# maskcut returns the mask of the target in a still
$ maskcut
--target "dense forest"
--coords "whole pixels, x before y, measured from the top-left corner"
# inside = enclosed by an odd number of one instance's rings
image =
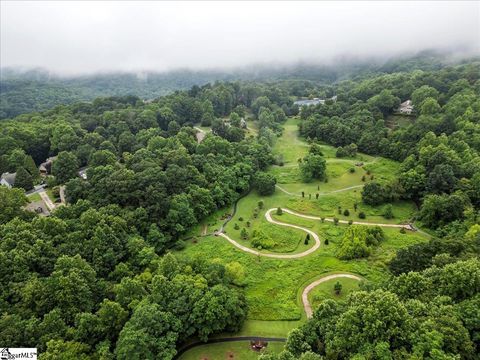
[[[282,165],[271,150],[287,116],[301,116],[300,134],[312,143],[323,142],[336,146],[338,156],[347,156],[357,150],[403,162],[396,182],[368,182],[361,192],[366,204],[381,204],[397,199],[412,199],[419,206],[418,220],[436,236],[430,242],[401,249],[389,264],[390,280],[355,292],[343,304],[325,300],[307,323],[289,334],[284,354],[262,356],[266,359],[361,359],[391,358],[473,359],[480,350],[480,264],[478,258],[480,247],[480,64],[473,62],[452,66],[431,65],[427,69],[411,71],[407,63],[390,64],[391,73],[364,73],[360,77],[324,84],[305,80],[217,82],[175,92],[146,103],[136,96],[117,96],[59,106],[43,112],[23,114],[0,123],[0,171],[22,173],[21,189],[0,188],[0,277],[3,285],[0,294],[0,338],[12,346],[28,345],[40,349],[42,359],[124,359],[172,359],[180,345],[193,336],[205,340],[214,333],[239,330],[248,311],[242,288],[235,279],[237,263],[222,264],[206,258],[177,258],[168,251],[184,247],[183,234],[217,210],[228,206],[253,187],[265,194],[275,190],[275,177],[264,172],[272,164]],[[65,184],[69,206],[59,208],[48,218],[22,210],[27,201],[23,191],[38,181],[35,167],[51,155],[57,155],[48,185]],[[324,162],[314,146],[301,168],[303,177],[323,178]],[[401,102],[411,98],[416,112],[405,127],[392,126],[388,121]],[[332,98],[317,106],[298,108],[293,101],[300,97]],[[241,123],[243,119],[255,120],[259,133],[249,136]],[[197,142],[195,126],[209,126],[212,130],[201,143]],[[78,168],[87,166],[87,179],[78,177]]]

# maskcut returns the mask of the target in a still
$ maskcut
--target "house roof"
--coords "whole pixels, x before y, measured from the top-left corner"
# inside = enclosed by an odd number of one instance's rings
[[[9,185],[13,186],[15,182],[16,174],[17,173],[10,173],[6,172],[1,175],[1,179],[8,183]]]

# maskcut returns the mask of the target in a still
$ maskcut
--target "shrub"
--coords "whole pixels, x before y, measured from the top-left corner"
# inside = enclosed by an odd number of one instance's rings
[[[364,174],[361,179],[364,183],[366,180],[366,178]]]
[[[338,225],[339,221],[340,220],[336,217],[334,217],[333,220],[335,225]]]
[[[263,209],[264,207],[264,201],[262,200],[261,199],[258,203],[258,207],[259,209]]]
[[[278,215],[282,215],[283,213],[283,211],[281,207],[278,207],[276,211],[277,216]]]
[[[324,243],[325,245],[329,245],[329,239],[327,239],[329,238],[325,239]]]
[[[339,295],[342,289],[342,285],[341,284],[339,281],[337,281],[334,286],[334,291],[336,295]]]
[[[250,227],[251,226],[251,222],[249,221],[247,221],[246,224],[247,227]]]
[[[276,244],[275,241],[263,232],[261,231],[254,231],[252,235],[251,243],[253,247],[255,247],[258,249],[269,249],[273,248]]]
[[[403,226],[400,230],[401,235],[402,234],[406,234],[406,231],[404,227]]]
[[[393,212],[393,208],[391,204],[387,204],[384,208],[383,211],[383,216],[387,219],[392,219],[394,216]]]
[[[244,228],[242,228],[240,235],[243,240],[247,240],[249,236],[247,230]]]
[[[358,216],[360,219],[364,219],[366,218],[366,214],[362,211],[360,212],[359,212]]]
[[[345,216],[349,216],[350,214],[349,210],[347,209],[346,208],[343,212],[344,217]]]
[[[321,222],[324,223],[325,219],[325,217],[321,217]]]
[[[238,224],[236,222],[234,225],[234,229],[237,230],[241,229],[240,228]]]
[[[349,220],[348,223],[350,225],[354,224],[353,223],[353,220]]]
[[[349,169],[350,174],[351,173],[355,173],[355,167],[354,169],[353,167]]]

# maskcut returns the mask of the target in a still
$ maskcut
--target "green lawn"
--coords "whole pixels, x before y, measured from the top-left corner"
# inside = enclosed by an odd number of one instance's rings
[[[265,349],[260,352],[254,351],[250,348],[250,341],[237,341],[235,342],[231,342],[212,344],[207,344],[198,346],[184,353],[179,359],[182,360],[247,360],[257,360],[260,354],[277,353],[281,352],[284,346],[284,342],[269,342]]]
[[[346,278],[338,278],[329,280],[320,284],[316,287],[310,292],[308,297],[311,305],[315,309],[324,299],[345,300],[348,294],[359,289],[359,281],[354,279]],[[338,282],[343,286],[339,295],[337,295],[334,290],[334,286]]]
[[[27,196],[27,197],[30,202],[35,202],[40,201],[42,200],[40,195],[38,193],[34,193]]]

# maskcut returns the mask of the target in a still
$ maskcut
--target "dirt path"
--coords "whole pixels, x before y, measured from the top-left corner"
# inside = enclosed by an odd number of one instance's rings
[[[302,295],[302,301],[303,305],[307,318],[311,318],[313,313],[310,303],[308,299],[308,295],[312,289],[322,283],[333,279],[340,278],[348,278],[360,281],[363,279],[353,274],[341,273],[339,274],[334,274],[325,276],[311,283],[303,290]]]

